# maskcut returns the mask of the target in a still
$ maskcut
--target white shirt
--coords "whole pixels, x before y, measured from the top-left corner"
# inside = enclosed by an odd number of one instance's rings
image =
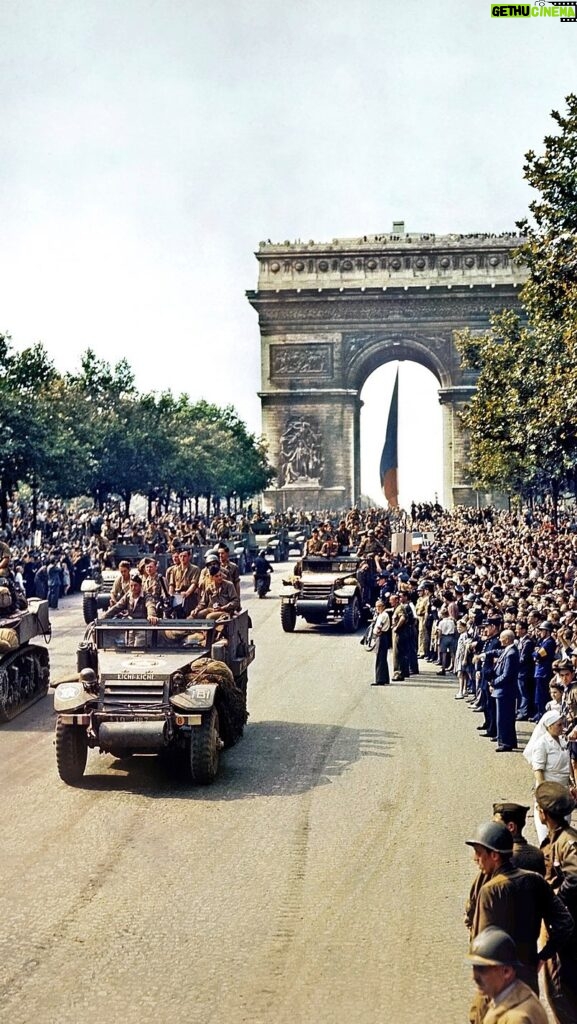
[[[536,742],[531,753],[531,766],[534,771],[540,770],[544,772],[545,780],[557,782],[565,786],[569,786],[570,776],[570,755],[566,745],[561,745],[564,741],[558,742],[549,733],[545,733]]]

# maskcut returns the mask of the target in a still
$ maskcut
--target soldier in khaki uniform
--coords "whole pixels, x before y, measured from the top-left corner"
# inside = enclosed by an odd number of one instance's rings
[[[130,589],[130,562],[126,560],[121,560],[118,566],[118,575],[114,581],[110,597],[109,606],[116,604]]]
[[[224,578],[220,565],[214,562],[208,568],[209,579],[202,591],[198,605],[193,614],[193,618],[204,618],[214,620],[231,617],[236,612],[240,611],[240,601],[233,584]]]
[[[483,1019],[484,1024],[547,1024],[547,1014],[542,1004],[530,987],[517,978],[517,968],[521,966],[518,960],[516,946],[510,936],[500,928],[489,926],[477,935],[473,942],[467,960],[473,965],[473,977],[478,991],[484,998],[489,1000],[487,1011]]]
[[[566,906],[577,927],[577,830],[568,824],[566,819],[575,807],[573,796],[562,784],[545,780],[537,786],[535,793],[540,819],[547,826],[548,834],[541,846],[546,861],[546,877],[555,892]],[[558,1024],[573,1024],[577,1019],[577,937],[574,933],[570,941],[553,957],[545,964],[543,975],[544,989]]]
[[[229,580],[233,584],[240,600],[240,579],[238,567],[230,558],[230,550],[227,544],[222,540],[218,545],[217,551],[220,561],[221,570],[224,578]]]
[[[187,549],[181,549],[179,561],[175,567],[170,579],[169,596],[180,595],[183,601],[182,607],[176,610],[182,613],[177,617],[188,617],[195,606],[198,598],[197,594],[200,571],[198,567],[191,562],[190,553]]]

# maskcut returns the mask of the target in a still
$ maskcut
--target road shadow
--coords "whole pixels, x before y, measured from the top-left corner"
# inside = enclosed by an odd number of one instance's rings
[[[222,754],[218,777],[211,786],[195,786],[179,774],[176,768],[153,756],[117,760],[109,757],[102,764],[106,773],[90,774],[91,760],[79,787],[85,790],[141,793],[157,799],[186,799],[215,801],[252,799],[256,796],[291,797],[328,784],[347,771],[363,757],[391,758],[399,736],[391,731],[276,721],[254,723],[247,728],[244,737],[236,747]]]
[[[55,726],[55,720],[53,704],[53,694],[50,690],[47,695],[24,710],[13,720],[7,723],[0,723],[0,736],[2,733],[51,732]]]

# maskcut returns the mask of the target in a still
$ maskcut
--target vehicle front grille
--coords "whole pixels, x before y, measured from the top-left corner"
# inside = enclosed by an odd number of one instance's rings
[[[162,680],[118,680],[106,680],[101,686],[100,703],[103,708],[124,706],[128,708],[135,707],[145,707],[161,706],[164,701],[164,685]]]
[[[333,589],[331,584],[315,583],[304,583],[303,581],[299,595],[304,599],[311,600],[320,600],[327,601],[329,598]]]

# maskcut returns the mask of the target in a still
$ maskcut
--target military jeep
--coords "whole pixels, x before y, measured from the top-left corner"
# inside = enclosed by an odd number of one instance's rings
[[[221,749],[234,745],[242,734],[246,718],[248,667],[255,657],[255,646],[249,638],[249,614],[244,610],[230,619],[217,622],[201,619],[147,621],[121,617],[97,621],[89,626],[77,651],[79,681],[60,684],[55,691],[54,705],[57,716],[55,745],[57,766],[61,779],[69,785],[79,785],[86,767],[88,748],[98,748],[121,759],[136,754],[162,754],[192,781],[207,785],[217,776]]]
[[[307,623],[314,624],[340,621],[347,632],[355,632],[368,611],[363,604],[361,587],[356,575],[362,560],[352,556],[325,557],[312,555],[302,559],[302,575],[294,575],[289,581],[283,580],[284,589],[281,595],[281,624],[285,633],[294,631],[297,617],[301,616]]]

